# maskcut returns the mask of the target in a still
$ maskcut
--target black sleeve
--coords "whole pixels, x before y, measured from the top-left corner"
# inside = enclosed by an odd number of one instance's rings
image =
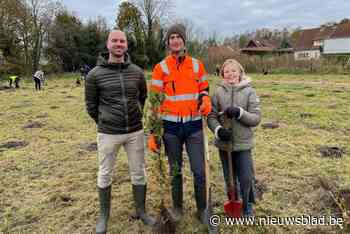
[[[94,119],[95,122],[98,123],[98,104],[99,106],[98,88],[96,82],[96,78],[92,72],[90,72],[87,76],[85,84],[85,97],[86,109],[91,118]]]
[[[145,102],[147,98],[147,85],[145,77],[143,72],[142,72],[140,77],[139,86],[139,101],[141,105],[142,110],[143,110],[145,103]]]

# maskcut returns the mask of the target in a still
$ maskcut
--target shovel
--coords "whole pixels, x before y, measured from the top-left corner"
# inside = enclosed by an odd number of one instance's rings
[[[205,159],[204,160],[205,171],[206,183],[206,198],[207,206],[205,210],[205,215],[207,222],[209,234],[214,234],[218,233],[218,227],[216,226],[211,225],[211,216],[213,215],[212,211],[211,194],[210,176],[209,173],[209,148],[208,139],[205,131],[207,126],[205,118],[203,116],[202,120],[203,134]]]
[[[228,194],[230,199],[224,203],[224,211],[226,215],[234,218],[238,218],[241,216],[242,210],[242,201],[237,199],[236,187],[234,181],[233,182],[234,172],[232,162],[232,156],[230,152],[226,151],[226,155],[228,159],[229,169],[229,183]]]

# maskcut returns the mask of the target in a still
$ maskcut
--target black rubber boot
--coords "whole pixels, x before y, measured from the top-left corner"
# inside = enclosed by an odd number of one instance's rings
[[[150,226],[151,226],[155,225],[156,221],[156,219],[148,215],[147,214],[145,210],[146,191],[147,189],[146,185],[134,185],[132,186],[133,190],[133,194],[135,203],[136,211],[137,218],[141,219],[144,224]]]
[[[197,217],[202,224],[207,224],[207,219],[205,210],[206,208],[206,192],[205,187],[203,187],[195,186],[195,197],[197,208]]]
[[[99,196],[100,206],[100,213],[96,226],[96,234],[106,234],[107,232],[107,226],[110,212],[111,198],[111,186],[109,186],[107,187],[102,189],[98,187],[97,186]]]
[[[178,222],[181,218],[183,215],[183,190],[182,175],[177,175],[172,178],[172,198],[173,206],[171,210],[170,209],[170,214],[175,222]]]

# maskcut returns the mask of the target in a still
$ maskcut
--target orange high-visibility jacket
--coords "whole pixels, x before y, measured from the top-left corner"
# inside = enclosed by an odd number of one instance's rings
[[[187,122],[201,119],[201,115],[198,109],[198,98],[200,93],[208,93],[205,91],[209,86],[207,78],[207,73],[202,63],[196,59],[186,55],[183,61],[178,65],[175,56],[169,55],[162,61],[156,65],[153,71],[151,83],[151,90],[165,94],[165,99],[159,108],[162,115],[162,119],[174,122]]]

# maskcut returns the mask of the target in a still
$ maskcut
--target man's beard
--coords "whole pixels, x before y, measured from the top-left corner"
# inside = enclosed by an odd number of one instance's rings
[[[112,51],[111,54],[114,56],[112,57],[119,58],[123,57],[125,52],[121,53],[122,54],[116,53]]]

